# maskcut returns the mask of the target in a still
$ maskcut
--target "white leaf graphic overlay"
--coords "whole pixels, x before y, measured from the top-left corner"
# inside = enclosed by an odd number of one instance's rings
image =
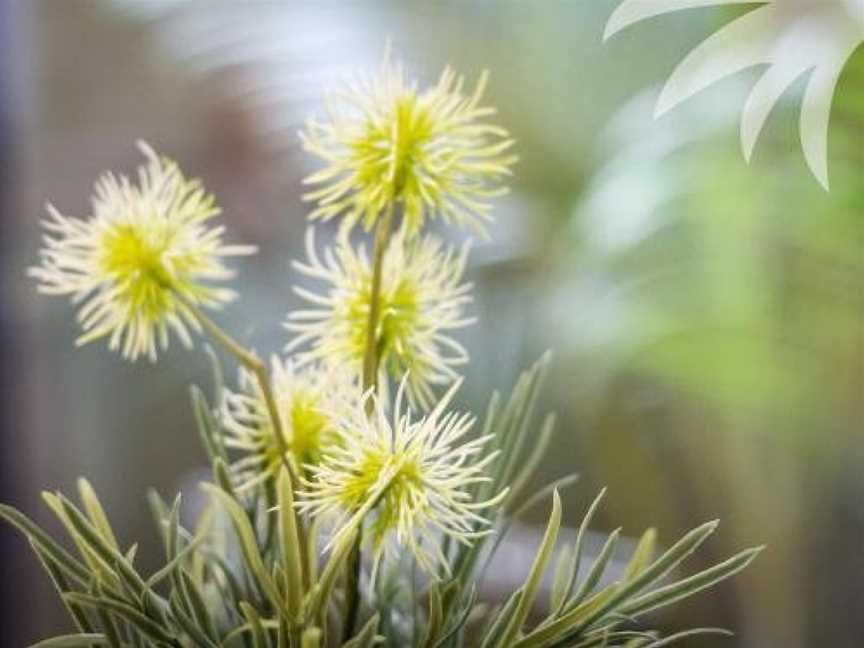
[[[828,127],[833,94],[845,63],[864,39],[864,0],[767,0],[758,7],[726,25],[693,49],[675,69],[662,89],[655,111],[657,117],[724,77],[754,66],[768,65],[743,106],[740,127],[741,147],[746,160],[750,160],[756,142],[770,112],[786,89],[804,74],[808,75],[801,108],[799,127],[803,152],[810,170],[827,191],[829,186],[827,162]],[[604,41],[626,27],[642,20],[684,9],[724,5],[761,4],[752,0],[625,0],[608,19],[604,35]]]

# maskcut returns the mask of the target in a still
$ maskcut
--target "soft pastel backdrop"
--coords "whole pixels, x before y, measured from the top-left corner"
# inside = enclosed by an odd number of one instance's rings
[[[737,117],[759,68],[725,79],[655,122],[652,109],[662,81],[691,47],[749,8],[689,10],[633,26],[604,44],[601,37],[616,0],[539,0],[532,2],[139,2],[115,0],[0,0],[0,385],[2,393],[0,496],[47,523],[37,495],[43,487],[71,490],[78,474],[90,477],[127,542],[140,538],[144,564],[156,557],[156,541],[144,497],[146,487],[195,496],[203,462],[186,397],[189,381],[207,382],[206,359],[177,347],[156,365],[129,365],[99,345],[75,350],[72,311],[60,301],[37,297],[24,272],[38,248],[38,221],[48,198],[66,213],[85,214],[92,181],[105,168],[130,171],[137,162],[134,140],[144,138],[205,181],[221,201],[232,238],[260,246],[261,254],[240,264],[240,301],[218,319],[261,351],[277,351],[287,342],[280,321],[295,302],[289,260],[301,252],[305,212],[299,180],[312,168],[295,135],[307,113],[320,108],[322,94],[356,69],[375,67],[388,41],[413,75],[430,83],[447,62],[472,76],[487,67],[492,74],[488,98],[517,139],[520,156],[511,196],[500,202],[493,241],[476,245],[471,269],[480,324],[460,337],[473,354],[461,403],[479,410],[493,388],[508,388],[517,372],[549,347],[557,354],[543,404],[559,413],[558,440],[541,472],[549,478],[577,470],[582,480],[564,496],[568,520],[573,525],[601,485],[611,489],[596,531],[622,526],[632,536],[653,523],[666,541],[703,520],[720,517],[723,525],[700,560],[718,559],[743,546],[767,542],[768,549],[747,573],[675,611],[674,625],[727,625],[738,632],[734,640],[701,639],[699,646],[859,647],[864,630],[864,277],[864,51],[858,50],[846,66],[835,97],[829,145],[830,194],[807,172],[797,136],[797,104],[804,84],[795,83],[770,118],[749,166],[739,152]],[[5,527],[0,529],[0,644],[18,646],[66,627],[49,586],[24,542]],[[542,506],[527,521],[542,521]]]

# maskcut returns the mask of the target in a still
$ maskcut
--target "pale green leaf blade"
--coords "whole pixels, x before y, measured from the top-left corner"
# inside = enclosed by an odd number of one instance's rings
[[[538,552],[522,590],[516,609],[506,628],[498,645],[503,648],[507,648],[514,643],[532,607],[537,594],[544,571],[553,551],[559,533],[561,521],[561,506],[560,497],[556,489],[553,493],[553,505],[548,524]]]
[[[109,646],[107,639],[103,634],[89,633],[81,633],[58,636],[44,640],[29,646],[29,648],[89,648],[93,646]]]

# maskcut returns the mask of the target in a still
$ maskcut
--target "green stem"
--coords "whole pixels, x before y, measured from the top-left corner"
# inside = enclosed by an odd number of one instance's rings
[[[378,384],[378,371],[380,360],[380,350],[378,344],[378,332],[381,316],[381,301],[380,297],[382,277],[383,261],[387,246],[389,242],[395,212],[393,202],[391,202],[377,224],[374,238],[369,313],[367,324],[367,336],[363,361],[363,388],[364,392],[370,389],[377,390]],[[375,405],[370,398],[366,405],[370,410]]]
[[[184,302],[204,329],[213,338],[229,352],[236,357],[241,364],[254,375],[260,387],[279,448],[280,452],[284,458],[288,450],[288,445],[284,433],[266,365],[259,358],[255,353],[245,348],[193,304]],[[290,471],[293,477],[293,470],[288,466]]]
[[[381,318],[381,301],[380,297],[384,256],[391,236],[395,210],[395,201],[391,201],[377,222],[374,238],[369,310],[369,316],[367,322],[367,337],[364,351],[362,376],[364,393],[371,389],[377,392],[379,368],[381,358],[378,337],[378,330]],[[343,643],[354,635],[359,613],[362,533],[362,524],[355,537],[347,563],[346,602],[346,611],[343,629]],[[371,397],[366,403],[367,414],[372,415],[375,405]]]
[[[345,619],[343,628],[342,643],[346,643],[354,634],[359,614],[361,561],[362,529],[362,524],[355,536],[346,564],[346,608]]]
[[[270,377],[266,366],[256,354],[242,345],[214,322],[195,305],[183,299],[184,305],[188,308],[207,333],[230,353],[236,357],[240,364],[254,375],[262,393],[282,461],[292,485],[298,483],[296,475],[288,458],[288,446],[271,383]],[[305,539],[305,527],[302,519],[298,513],[294,511],[296,525],[299,531],[301,556],[304,564],[307,558],[307,549]]]

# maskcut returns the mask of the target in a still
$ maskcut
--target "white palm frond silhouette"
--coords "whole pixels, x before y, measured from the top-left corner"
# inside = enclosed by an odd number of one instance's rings
[[[628,26],[645,19],[684,9],[739,4],[761,5],[723,27],[691,51],[672,73],[662,90],[656,106],[655,116],[659,116],[720,79],[750,67],[768,65],[743,106],[740,128],[741,145],[745,158],[750,160],[755,144],[769,114],[784,92],[802,75],[808,75],[801,107],[799,128],[803,152],[809,168],[826,190],[829,186],[827,163],[828,127],[833,94],[846,61],[864,40],[864,0],[761,0],[677,0],[624,0],[607,21],[604,40]]]

